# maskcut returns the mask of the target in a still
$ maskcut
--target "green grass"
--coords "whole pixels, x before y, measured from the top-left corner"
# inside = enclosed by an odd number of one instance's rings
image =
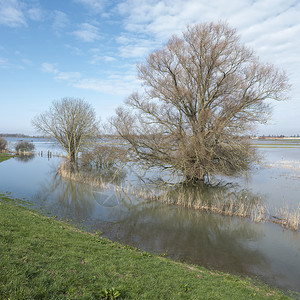
[[[254,284],[250,279],[235,276],[173,261],[167,258],[148,254],[77,229],[67,224],[39,214],[35,211],[16,205],[17,202],[0,194],[0,299],[111,299],[108,294],[115,288],[115,294],[120,293],[119,299],[290,299],[281,292],[263,285]]]
[[[5,153],[0,153],[0,163],[11,158],[12,157],[14,157],[12,155]]]

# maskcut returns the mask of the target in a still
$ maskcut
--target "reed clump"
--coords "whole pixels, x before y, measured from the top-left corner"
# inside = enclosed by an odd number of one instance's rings
[[[138,200],[142,199],[148,201],[158,201],[161,203],[186,207],[191,209],[202,210],[228,216],[236,216],[250,219],[255,222],[264,222],[269,221],[280,225],[285,228],[298,230],[300,222],[300,206],[296,209],[290,209],[286,206],[276,210],[274,215],[270,215],[268,209],[261,201],[261,197],[253,195],[248,191],[244,189],[240,190],[235,186],[214,186],[188,187],[184,185],[134,185],[123,180],[125,176],[112,180],[112,173],[97,173],[97,177],[94,172],[73,171],[66,161],[59,166],[58,172],[62,177],[103,189],[111,189],[122,198],[124,197],[131,200],[135,199]]]
[[[177,193],[167,192],[158,197],[159,201],[164,203],[173,204],[195,209],[209,211],[220,214],[230,216],[249,217],[254,221],[258,222],[266,219],[266,207],[260,204],[261,197],[249,196],[247,192],[243,190],[238,192],[233,192],[222,188],[214,187],[210,188],[196,189],[188,192],[185,188],[180,188]]]
[[[244,190],[234,192],[223,190],[217,187],[211,188],[216,190],[211,194],[200,189],[189,190],[183,187],[173,189],[169,187],[164,187],[148,189],[131,185],[123,186],[114,185],[114,191],[120,194],[121,193],[129,197],[133,197],[150,201],[158,201],[165,204],[183,206],[191,209],[202,210],[228,216],[235,216],[247,218],[254,222],[270,222],[278,224],[285,228],[289,229],[298,230],[300,222],[300,205],[298,209],[289,209],[287,206],[276,210],[275,215],[271,215],[266,205],[261,202],[261,197],[255,196]]]
[[[91,175],[93,174],[83,173],[85,172],[76,171],[71,167],[67,161],[63,162],[62,162],[58,168],[57,173],[63,178],[67,178],[74,181],[99,187],[103,188],[107,188],[110,186],[104,182],[102,178],[103,177],[96,177]]]
[[[276,210],[275,216],[272,216],[273,219],[272,222],[280,224],[282,227],[289,228],[296,230],[300,229],[299,228],[300,222],[300,204],[298,207],[293,209],[288,207],[289,206],[284,206],[281,208]]]

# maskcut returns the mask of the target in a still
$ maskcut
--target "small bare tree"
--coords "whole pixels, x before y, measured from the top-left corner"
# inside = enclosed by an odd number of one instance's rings
[[[145,62],[138,65],[138,77],[143,83],[144,88],[142,93],[135,92],[127,99],[125,107],[118,108],[111,123],[118,133],[125,140],[132,159],[141,162],[148,167],[159,167],[183,175],[186,181],[196,182],[209,180],[210,175],[219,174],[231,175],[246,170],[255,159],[255,153],[244,136],[248,133],[252,124],[265,122],[269,117],[270,107],[266,100],[284,100],[289,87],[285,73],[276,69],[273,65],[261,63],[251,50],[240,43],[239,36],[228,24],[220,22],[199,24],[187,28],[182,37],[173,36],[163,48],[149,55]]]
[[[64,98],[59,101],[54,101],[49,110],[34,118],[32,122],[35,128],[40,132],[46,135],[50,135],[57,140],[68,154],[70,163],[77,163],[78,154],[96,138],[98,134],[98,123],[96,120],[96,115],[94,109],[87,103],[84,100],[75,98]]]

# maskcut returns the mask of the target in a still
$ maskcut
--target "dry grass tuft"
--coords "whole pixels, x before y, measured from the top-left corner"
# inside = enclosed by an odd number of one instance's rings
[[[289,208],[288,206],[284,206],[283,208],[277,209],[276,210],[275,216],[272,216],[274,220],[273,221],[274,223],[278,223],[279,224],[283,227],[292,229],[297,230],[299,229],[300,221],[300,206],[299,204],[298,208],[294,209]]]

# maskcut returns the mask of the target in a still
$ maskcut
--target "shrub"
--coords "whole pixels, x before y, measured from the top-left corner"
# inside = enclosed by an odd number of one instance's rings
[[[32,152],[35,148],[34,144],[30,142],[23,141],[20,141],[16,144],[15,148],[16,152],[22,151],[23,152]]]
[[[0,151],[6,150],[7,142],[6,140],[1,137],[0,138]]]
[[[121,164],[122,160],[124,159],[125,151],[121,148],[103,145],[98,145],[89,151],[83,153],[81,157],[82,166],[87,167],[89,167],[96,170],[102,170],[111,168],[116,167]]]

